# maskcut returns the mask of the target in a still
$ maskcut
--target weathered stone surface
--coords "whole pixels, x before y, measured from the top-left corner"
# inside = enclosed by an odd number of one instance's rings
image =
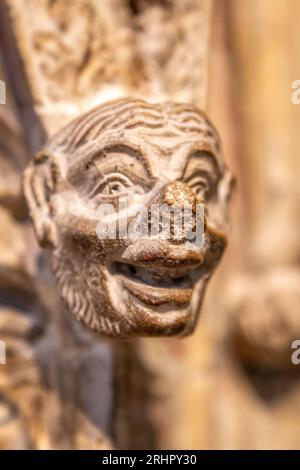
[[[194,330],[207,282],[222,256],[226,243],[227,204],[231,187],[231,177],[223,159],[218,134],[204,114],[194,106],[169,102],[153,105],[141,100],[127,98],[107,103],[80,117],[50,139],[24,173],[24,189],[37,237],[41,245],[50,247],[53,269],[61,296],[68,308],[85,326],[105,336],[124,338],[136,336],[163,336],[186,335]],[[193,214],[194,236],[200,240],[191,243],[186,233],[178,241],[172,233],[165,239],[152,235],[153,220],[151,216],[154,202],[160,208],[164,204],[171,209],[189,207],[192,213],[198,204],[205,204],[207,216],[201,224]],[[119,212],[120,198],[125,197],[128,208],[125,238],[117,232],[103,239],[98,233],[98,225],[102,220],[100,213],[101,205],[110,203],[116,210],[117,222],[124,218],[124,212]],[[150,232],[133,239],[129,231],[133,223],[139,224],[141,204],[147,209],[147,229],[151,226]]]
[[[78,0],[68,3],[63,0],[27,0],[25,9],[23,0],[5,0],[1,8],[3,49],[7,54],[16,55],[9,65],[10,77],[15,93],[22,104],[21,110],[28,133],[27,138],[35,151],[41,143],[43,132],[32,110],[32,105],[42,122],[47,134],[51,134],[65,123],[78,115],[107,100],[127,96],[141,96],[155,101],[169,99],[194,103],[200,106],[204,104],[207,78],[206,55],[209,28],[211,0],[151,2],[140,0],[106,0],[99,2],[88,0]],[[28,128],[29,123],[34,127]]]
[[[31,228],[27,229],[15,220],[7,209],[0,208],[0,218],[2,229],[0,235],[0,284],[2,288],[9,287],[17,289],[22,289],[28,292],[32,289],[32,278],[34,266],[35,245],[31,235],[30,237]],[[31,244],[32,250],[29,249]]]

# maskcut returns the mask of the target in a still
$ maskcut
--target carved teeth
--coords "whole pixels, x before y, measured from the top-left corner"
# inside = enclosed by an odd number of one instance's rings
[[[139,266],[126,263],[115,263],[114,269],[115,273],[120,274],[124,276],[153,286],[166,287],[173,288],[171,287],[183,288],[187,288],[191,287],[191,283],[186,271],[175,269],[162,268],[148,269],[144,267]]]

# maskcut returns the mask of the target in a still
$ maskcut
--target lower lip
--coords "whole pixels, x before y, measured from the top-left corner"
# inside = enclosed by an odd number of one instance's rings
[[[169,303],[180,304],[180,305],[190,303],[192,296],[192,289],[188,288],[181,288],[183,289],[169,287],[165,288],[158,287],[154,286],[150,286],[144,283],[133,281],[122,276],[122,282],[125,288],[134,296],[145,303],[149,305],[161,305]]]

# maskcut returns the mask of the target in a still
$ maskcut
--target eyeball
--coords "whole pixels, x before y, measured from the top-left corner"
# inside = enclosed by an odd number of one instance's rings
[[[197,196],[201,196],[203,197],[207,195],[208,192],[209,194],[210,189],[210,185],[208,180],[204,177],[196,176],[198,177],[193,178],[189,181],[188,182],[189,187],[194,191]]]
[[[115,197],[126,193],[126,192],[130,186],[133,186],[133,184],[129,178],[124,175],[120,173],[113,173],[103,177],[97,185],[93,192],[92,191],[91,197],[101,194],[105,196]]]

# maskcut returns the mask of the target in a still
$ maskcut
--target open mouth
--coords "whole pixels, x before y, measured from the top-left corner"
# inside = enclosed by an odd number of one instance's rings
[[[192,282],[187,270],[158,267],[150,269],[141,266],[128,263],[117,262],[112,265],[112,273],[119,277],[125,288],[133,295],[145,303],[151,305],[160,305],[168,303],[182,304],[190,302],[192,295]]]

